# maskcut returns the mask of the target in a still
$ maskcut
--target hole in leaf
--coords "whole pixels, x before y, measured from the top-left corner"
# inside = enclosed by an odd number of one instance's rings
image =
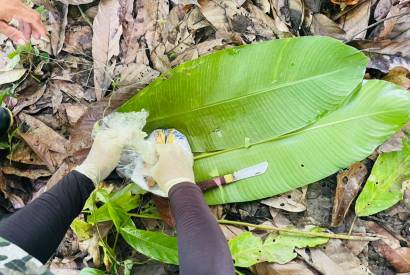
[[[282,207],[286,205],[283,203],[281,203],[280,206],[282,206]]]
[[[290,199],[291,197],[291,195],[289,195],[286,197]]]
[[[304,164],[299,165],[302,167],[304,167]]]

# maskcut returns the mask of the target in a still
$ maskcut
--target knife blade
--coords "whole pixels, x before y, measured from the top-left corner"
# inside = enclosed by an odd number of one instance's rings
[[[219,176],[209,180],[201,181],[198,185],[203,192],[216,187],[232,183],[241,180],[261,175],[267,171],[268,167],[268,162],[265,161],[261,163],[245,168],[239,170],[232,173],[233,174],[228,174],[223,176]]]

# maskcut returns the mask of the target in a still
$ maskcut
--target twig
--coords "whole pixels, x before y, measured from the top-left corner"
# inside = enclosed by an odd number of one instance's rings
[[[374,235],[372,236],[361,236],[355,235],[337,234],[321,232],[308,232],[285,228],[280,228],[272,226],[262,225],[257,225],[249,223],[243,222],[234,221],[226,220],[218,220],[218,223],[251,227],[262,230],[271,231],[276,231],[281,233],[285,233],[291,235],[295,235],[307,237],[320,237],[336,239],[350,240],[361,241],[375,241],[380,239],[383,237]]]
[[[355,215],[349,230],[348,235],[351,235],[352,232],[356,221],[357,219],[357,215]]]
[[[79,11],[80,11],[81,15],[83,18],[92,29],[93,27],[93,25],[88,17],[82,10],[80,6],[77,6]]]
[[[349,6],[349,8],[344,10],[335,16],[331,18],[333,21],[337,21],[339,19],[343,16],[351,11],[352,11],[360,6],[365,3],[371,0],[365,0],[363,1],[362,1],[353,6]]]
[[[384,18],[384,19],[372,24],[368,26],[362,30],[352,35],[351,39],[345,42],[346,44],[349,43],[355,39],[353,38],[365,31],[373,27],[378,25],[379,24],[391,19],[397,18],[405,15],[409,15],[410,13],[410,12],[405,12],[407,13],[404,13],[388,17]]]
[[[272,226],[263,225],[259,225],[243,222],[227,220],[216,220],[220,224],[225,224],[242,226],[251,227],[261,230],[270,231],[274,231],[290,235],[294,235],[306,237],[321,237],[326,238],[347,240],[362,241],[375,241],[381,239],[382,237],[377,235],[365,236],[354,235],[338,234],[329,233],[321,232],[309,232],[292,229],[286,228],[280,228]],[[129,213],[130,216],[147,219],[155,219],[160,220],[162,219],[158,216]]]

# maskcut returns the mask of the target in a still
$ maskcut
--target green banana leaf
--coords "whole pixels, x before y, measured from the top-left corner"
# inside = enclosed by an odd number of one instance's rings
[[[149,132],[158,128],[175,128],[188,136],[193,152],[207,152],[241,146],[250,142],[255,143],[285,134],[304,127],[325,113],[338,107],[362,80],[368,59],[359,51],[332,38],[320,37],[304,37],[278,40],[228,49],[182,64],[161,76],[122,106],[119,111],[138,111],[144,108],[150,113],[145,130]]]
[[[209,204],[216,204],[254,200],[276,195],[319,180],[356,161],[364,158],[409,120],[410,98],[406,91],[384,81],[368,81],[360,88],[367,60],[360,52],[334,39],[321,37],[305,37],[278,40],[221,51],[181,65],[160,77],[121,107],[120,111],[138,111],[144,108],[150,112],[145,131],[149,132],[157,128],[176,128],[187,136],[194,152],[206,152],[196,156],[195,167],[196,180],[200,181],[219,175],[223,175],[267,160],[270,166],[265,174],[207,192],[205,196]]]
[[[364,83],[361,89],[354,92],[344,105],[338,109],[323,116],[315,123],[303,129],[244,148],[229,150],[197,157],[195,164],[195,174],[198,181],[209,178],[210,172],[217,170],[220,175],[264,161],[268,161],[269,167],[265,174],[228,185],[226,187],[210,191],[205,194],[208,203],[213,204],[254,200],[272,196],[297,188],[324,178],[349,165],[370,155],[374,149],[403,126],[410,119],[410,96],[408,92],[397,86],[384,81],[372,80]]]
[[[138,229],[131,226],[121,228],[120,233],[121,235],[127,243],[137,251],[142,254],[159,261],[171,264],[178,265],[178,261],[177,239],[174,237],[169,236],[161,232],[147,231]]]

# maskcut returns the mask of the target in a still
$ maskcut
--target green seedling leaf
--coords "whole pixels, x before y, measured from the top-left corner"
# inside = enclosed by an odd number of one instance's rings
[[[134,227],[128,226],[123,228],[122,228],[120,232],[125,241],[138,252],[156,260],[166,263],[171,264],[178,265],[177,239],[160,232],[154,232],[141,230]]]
[[[98,269],[86,267],[87,268],[82,269],[79,274],[80,275],[103,275],[106,273],[103,271]]]
[[[378,157],[369,177],[365,185],[356,202],[355,209],[357,216],[368,216],[380,212],[393,206],[403,198],[403,182],[410,179],[410,143],[408,139],[404,139],[403,142],[403,147],[402,151],[396,152],[383,153]]]
[[[141,189],[135,184],[129,184],[118,192],[110,193],[106,191],[98,191],[95,195],[90,197],[91,200],[98,198],[105,203],[102,206],[92,211],[91,215],[88,215],[87,222],[94,224],[100,222],[112,220],[112,216],[110,215],[109,208],[110,206],[112,211],[115,208],[121,209],[126,212],[127,212],[135,208],[139,205],[140,199],[140,195]],[[86,203],[87,208],[92,207],[92,203]]]
[[[124,275],[131,275],[131,272],[134,264],[133,261],[128,259],[129,260],[125,260],[124,263]]]
[[[149,132],[158,128],[176,128],[186,135],[193,150],[196,154],[194,168],[197,182],[210,179],[213,171],[218,171],[219,176],[266,161],[270,164],[266,173],[206,192],[205,197],[208,204],[217,204],[255,200],[274,196],[315,182],[367,157],[376,148],[408,122],[410,114],[410,94],[398,86],[382,81],[372,80],[362,83],[367,59],[361,52],[334,39],[322,37],[305,37],[299,38],[281,39],[223,50],[183,64],[165,73],[119,108],[123,112],[146,110],[150,113],[145,129]]]
[[[108,212],[112,221],[118,232],[124,227],[135,227],[135,226],[131,218],[124,209],[120,207],[117,204],[110,202],[107,205]]]
[[[36,13],[37,11],[42,17],[47,11],[47,9],[42,5],[41,5],[36,8],[35,9]]]
[[[34,52],[33,51],[33,47],[31,43],[27,43],[27,44],[17,46],[16,50],[8,55],[8,58],[11,59],[12,59],[23,54],[30,53]]]
[[[251,232],[245,232],[230,240],[229,243],[230,250],[234,261],[234,266],[245,267],[249,267],[257,263],[264,262],[269,262],[284,263],[288,262],[296,257],[296,255],[293,250],[295,248],[290,244],[276,244],[271,236],[270,236],[263,242],[261,238],[253,235]]]
[[[93,226],[90,224],[78,218],[74,219],[74,220],[70,226],[79,239],[80,241],[90,239],[92,236],[92,230]]]
[[[4,141],[0,141],[0,150],[5,150],[10,148],[10,144],[9,143]]]
[[[242,267],[249,267],[257,263],[264,262],[273,262],[281,264],[284,264],[292,260],[298,256],[294,251],[295,248],[310,247],[314,247],[325,243],[329,240],[327,238],[295,236],[281,234],[276,237],[272,234],[267,237],[265,241],[249,232],[244,232],[229,241],[229,245],[235,266]],[[319,228],[315,228],[310,231],[323,231]]]
[[[3,101],[6,96],[10,96],[11,94],[11,90],[9,87],[8,89],[4,89],[0,90],[0,107]]]

